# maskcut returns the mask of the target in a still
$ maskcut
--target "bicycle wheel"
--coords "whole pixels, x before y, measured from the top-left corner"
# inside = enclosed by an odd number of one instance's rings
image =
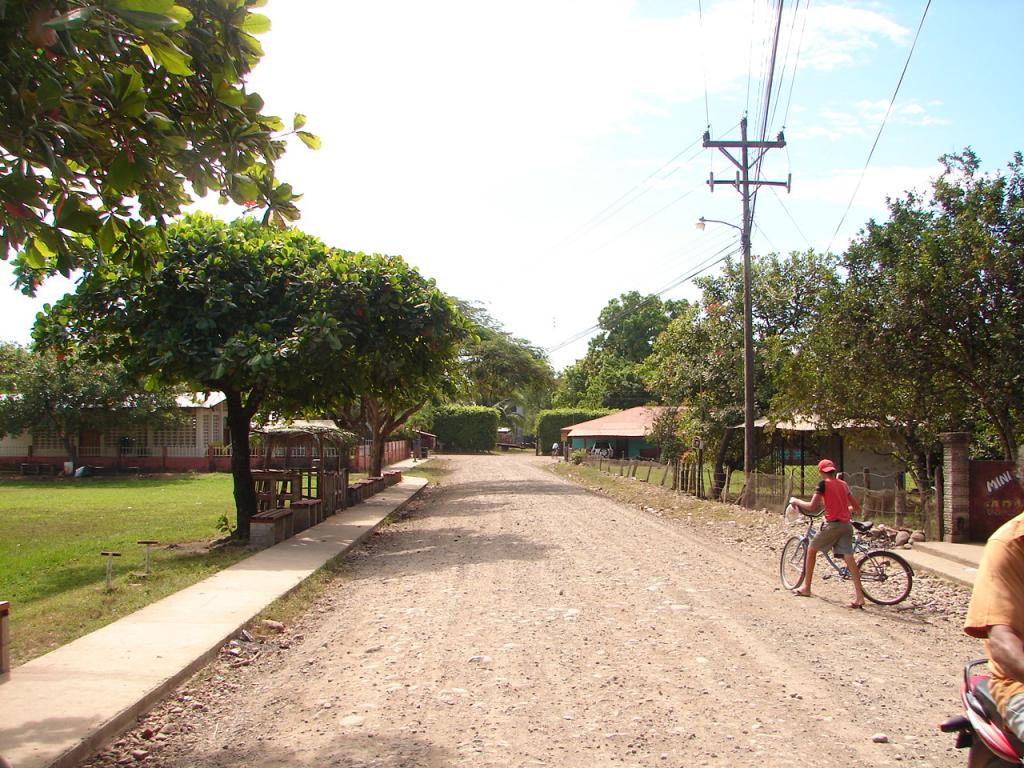
[[[913,582],[913,572],[909,564],[901,557],[890,551],[877,550],[869,552],[858,561],[864,594],[867,599],[877,604],[886,605],[894,605],[904,600],[910,593]]]
[[[806,562],[807,541],[800,537],[794,536],[787,540],[783,548],[780,563],[780,575],[781,581],[785,588],[790,590],[798,588],[804,579]]]

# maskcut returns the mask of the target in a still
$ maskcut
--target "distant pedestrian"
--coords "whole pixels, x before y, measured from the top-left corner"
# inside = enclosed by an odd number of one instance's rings
[[[553,442],[551,449],[551,456],[554,457],[560,454],[560,446],[558,442]]]
[[[854,589],[854,600],[847,606],[853,609],[863,609],[864,599],[859,569],[853,555],[853,527],[851,523],[851,512],[859,512],[860,506],[844,481],[837,478],[837,471],[830,459],[823,459],[818,464],[818,470],[822,477],[810,502],[793,497],[789,498],[789,503],[809,513],[816,513],[824,504],[825,510],[825,523],[809,545],[806,557],[804,582],[801,587],[793,591],[794,596],[810,598],[813,574],[818,552],[831,546],[835,556],[842,556],[852,578]]]

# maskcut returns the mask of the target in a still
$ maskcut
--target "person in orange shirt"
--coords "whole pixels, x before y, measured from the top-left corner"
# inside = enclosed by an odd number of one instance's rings
[[[847,606],[854,609],[863,609],[864,599],[859,569],[853,554],[853,527],[851,523],[851,512],[860,511],[860,505],[852,495],[847,484],[838,478],[835,466],[829,459],[822,459],[818,464],[818,470],[822,477],[811,500],[806,502],[794,497],[789,499],[790,504],[812,514],[825,505],[825,523],[807,548],[804,579],[801,587],[793,591],[794,596],[810,597],[814,569],[818,552],[832,546],[835,556],[842,556],[849,571],[854,585],[854,600]]]
[[[1004,524],[988,539],[977,574],[963,630],[971,636],[985,639],[985,647],[991,673],[989,688],[1005,723],[1017,738],[1024,741],[1024,513]],[[1024,448],[1018,452],[1017,480],[1024,486]]]

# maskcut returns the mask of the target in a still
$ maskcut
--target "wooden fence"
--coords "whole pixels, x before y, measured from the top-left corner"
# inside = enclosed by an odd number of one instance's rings
[[[938,539],[939,526],[936,497],[933,490],[906,490],[902,477],[867,478],[869,483],[877,479],[877,485],[890,486],[875,490],[864,485],[865,478],[859,475],[846,478],[862,510],[858,517],[888,524],[898,528],[907,527],[923,529],[930,540]],[[582,462],[600,471],[649,483],[687,495],[705,499],[709,498],[713,484],[712,470],[709,466],[694,462],[680,462],[674,465],[642,460],[619,460],[588,456]],[[799,484],[796,469],[784,474],[752,473],[752,508],[781,512]],[[736,482],[736,473],[730,469],[727,473],[720,501],[737,504],[744,496],[745,484]],[[813,485],[806,489],[806,498],[810,498],[814,491]]]

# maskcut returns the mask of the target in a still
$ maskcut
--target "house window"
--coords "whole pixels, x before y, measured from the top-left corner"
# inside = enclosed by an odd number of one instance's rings
[[[183,423],[160,429],[154,431],[154,446],[159,447],[177,448],[186,447],[193,447],[196,441],[197,419],[193,417]]]
[[[56,431],[51,428],[34,430],[32,434],[32,443],[34,449],[64,449],[64,443],[61,437]]]
[[[146,454],[147,439],[145,427],[132,425],[113,430],[106,435],[106,445],[116,447],[119,454],[141,456]]]

